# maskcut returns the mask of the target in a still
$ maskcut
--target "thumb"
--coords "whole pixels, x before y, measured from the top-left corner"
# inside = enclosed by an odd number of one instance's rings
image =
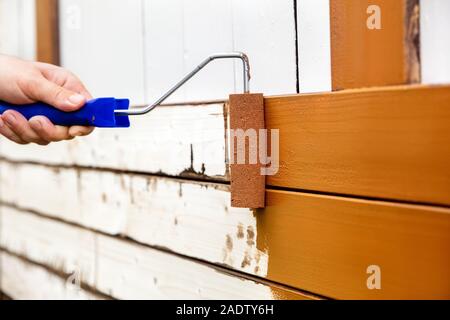
[[[69,90],[58,85],[46,79],[42,79],[38,86],[33,86],[33,90],[30,93],[32,97],[31,98],[44,102],[60,110],[68,112],[77,110],[85,105],[86,99],[84,96],[76,92]]]

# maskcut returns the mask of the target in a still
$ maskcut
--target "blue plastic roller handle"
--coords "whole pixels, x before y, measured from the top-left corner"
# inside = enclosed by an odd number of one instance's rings
[[[20,113],[27,119],[37,116],[46,116],[54,125],[71,126],[75,125],[86,126],[90,126],[108,128],[122,127],[123,128],[130,127],[129,117],[122,115],[116,115],[114,110],[125,110],[129,109],[129,99],[102,98],[98,98],[89,101],[79,110],[72,112],[65,112],[57,109],[47,104],[41,102],[25,105],[14,105],[0,101],[0,115],[9,110],[14,110]]]

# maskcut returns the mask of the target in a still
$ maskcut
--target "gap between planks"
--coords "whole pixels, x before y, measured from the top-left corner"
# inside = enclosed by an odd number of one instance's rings
[[[126,236],[114,236],[102,231],[84,226],[74,222],[70,222],[56,217],[48,216],[47,214],[21,207],[15,204],[11,204],[0,200],[0,208],[5,207],[36,216],[43,219],[49,220],[104,236],[111,239],[119,239],[124,242],[129,244],[151,249],[175,256],[182,259],[216,270],[217,272],[262,284],[271,287],[285,291],[289,291],[313,300],[318,300],[329,299],[329,298],[297,288],[243,272],[230,269],[224,265],[212,263],[204,260],[179,253],[162,246],[149,245],[135,240]],[[39,266],[44,267],[48,270],[64,278],[70,275],[40,263],[35,262],[27,258],[9,251],[1,246],[0,247],[0,252],[2,251]],[[107,298],[114,298],[106,294],[99,292],[97,289],[87,284],[81,288],[92,293],[100,293]]]

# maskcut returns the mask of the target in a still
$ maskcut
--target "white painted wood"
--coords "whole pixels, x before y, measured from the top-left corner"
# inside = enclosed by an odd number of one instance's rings
[[[44,268],[24,262],[18,258],[0,251],[1,275],[1,290],[13,299],[20,300],[97,300],[99,297],[67,283],[67,279],[64,279],[48,271]]]
[[[184,55],[183,26],[183,0],[153,0],[149,1],[143,1],[144,10],[145,36],[145,50],[144,54],[145,66],[146,88],[146,98],[149,103],[155,101],[172,86],[184,76]],[[173,95],[165,102],[175,102],[186,101],[185,87],[182,87]]]
[[[62,65],[77,74],[95,97],[113,96],[119,98],[130,98],[133,105],[139,105],[144,103],[144,76],[142,0],[130,0],[125,3],[120,0],[61,0],[60,5],[60,23],[61,57]]]
[[[244,52],[248,54],[251,66],[251,92],[261,92],[267,95],[275,95],[296,93],[297,73],[296,75],[295,17],[293,0],[233,0],[233,30],[234,50]],[[242,69],[241,64],[236,63],[236,91],[242,92]]]
[[[146,45],[147,65],[146,70],[148,98],[153,101],[199,64],[203,60],[212,53],[233,51],[231,7],[231,0],[212,1],[208,0],[151,0],[146,5]],[[174,102],[215,100],[227,98],[229,94],[235,92],[233,61],[215,61],[198,74],[180,89],[178,93],[168,101]]]
[[[36,13],[35,0],[19,0],[20,18],[20,30],[19,35],[20,39],[19,50],[19,56],[24,59],[29,60],[36,60]]]
[[[183,3],[184,14],[183,21],[184,64],[185,68],[185,73],[190,71],[203,60],[212,53],[233,51],[231,0],[225,0],[213,1],[209,0],[184,0]],[[189,101],[197,100],[226,99],[230,93],[235,93],[233,61],[228,61],[216,61],[209,65],[190,82],[186,84],[186,99]]]
[[[40,211],[57,218],[76,223],[89,227],[96,228],[107,233],[118,234],[124,231],[126,224],[126,216],[130,198],[128,191],[130,177],[117,175],[110,173],[98,173],[94,171],[77,172],[76,170],[54,170],[39,166],[38,167],[2,164],[1,197],[5,202],[12,203],[24,208]],[[100,206],[105,197],[108,197],[110,206]]]
[[[2,169],[1,189],[0,200],[24,208],[41,212],[48,215],[111,234],[121,234],[145,244],[163,247],[185,255],[228,266],[234,269],[263,277],[267,275],[268,261],[268,253],[258,249],[256,245],[258,236],[256,218],[249,209],[230,208],[230,195],[228,186],[219,184],[190,182],[181,180],[85,170],[61,169],[57,171],[47,167],[21,164],[15,166],[5,162],[0,162]]]
[[[20,44],[21,40],[20,35],[20,12],[19,1],[15,0],[0,0],[0,53],[5,54],[17,56],[19,53]]]
[[[450,83],[450,38],[449,34],[450,26],[450,1],[446,0],[427,0],[421,2],[421,56],[422,78],[422,82],[426,84],[439,84]]]
[[[128,129],[97,129],[92,135],[71,141],[52,144],[45,147],[41,147],[33,145],[25,146],[18,145],[3,139],[0,154],[4,157],[15,160],[28,161],[34,161],[53,164],[77,165],[154,173],[160,173],[175,176],[192,170],[200,174],[222,180],[227,180],[225,160],[225,124],[223,110],[223,103],[208,105],[159,107],[150,114],[132,118],[132,127]]]
[[[99,250],[98,263],[98,288],[102,291],[122,299],[252,299],[276,299],[269,286],[222,273],[210,267],[155,250],[135,245],[100,235],[98,241]]]
[[[331,76],[331,53],[330,22],[329,0],[297,0],[297,7],[298,35],[298,55],[299,79],[300,93],[306,93],[331,91],[332,87]]]
[[[277,287],[255,282],[214,268],[205,264],[133,243],[129,241],[102,235],[90,231],[10,208],[2,207],[2,232],[11,227],[2,244],[11,252],[25,257],[33,262],[37,261],[42,265],[55,267],[53,261],[58,260],[61,266],[74,262],[84,270],[95,270],[94,286],[99,291],[119,299],[272,299],[281,298],[293,292]],[[85,293],[67,285],[68,279],[56,278],[44,269],[24,262],[3,252],[2,290],[14,298],[47,298],[54,299],[77,298],[87,298]],[[84,260],[88,254],[88,261],[93,253],[96,259],[88,264]],[[61,241],[58,246],[51,247],[53,241]],[[79,256],[73,250],[85,252]],[[79,240],[89,238],[88,242]],[[51,241],[46,247],[45,241]],[[91,239],[95,239],[94,246]],[[66,234],[62,234],[63,229]]]
[[[146,64],[147,94],[150,100],[155,99],[208,56],[213,53],[231,51],[243,51],[249,55],[252,72],[251,88],[253,92],[262,92],[267,95],[296,93],[295,18],[293,0],[248,0],[244,1],[230,0],[211,1],[207,0],[152,0],[145,4],[146,36]],[[230,93],[242,91],[242,68],[240,63],[231,61],[215,61],[184,86],[170,101],[201,101],[227,98]]]
[[[49,266],[54,270],[62,271],[66,274],[76,274],[79,279],[85,283],[94,286],[95,282],[95,251],[96,245],[94,233],[84,232],[83,230],[71,227],[65,224],[22,212],[8,207],[1,207],[0,218],[1,216],[1,224],[0,243],[2,247],[21,256],[25,256],[35,262]]]

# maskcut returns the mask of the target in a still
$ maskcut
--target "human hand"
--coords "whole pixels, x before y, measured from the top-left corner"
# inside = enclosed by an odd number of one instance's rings
[[[93,98],[78,78],[68,70],[54,65],[37,62],[25,61],[11,56],[0,55],[0,100],[14,104],[27,104],[39,101],[44,102],[60,110],[69,112],[77,110],[83,106],[87,100]],[[27,121],[25,117],[16,111],[9,110],[0,115],[0,134],[13,141],[20,144],[36,143],[40,145],[46,145],[53,141],[70,140],[77,136],[87,135],[94,131],[92,127],[75,126],[67,127],[54,125],[45,116],[36,116]]]

